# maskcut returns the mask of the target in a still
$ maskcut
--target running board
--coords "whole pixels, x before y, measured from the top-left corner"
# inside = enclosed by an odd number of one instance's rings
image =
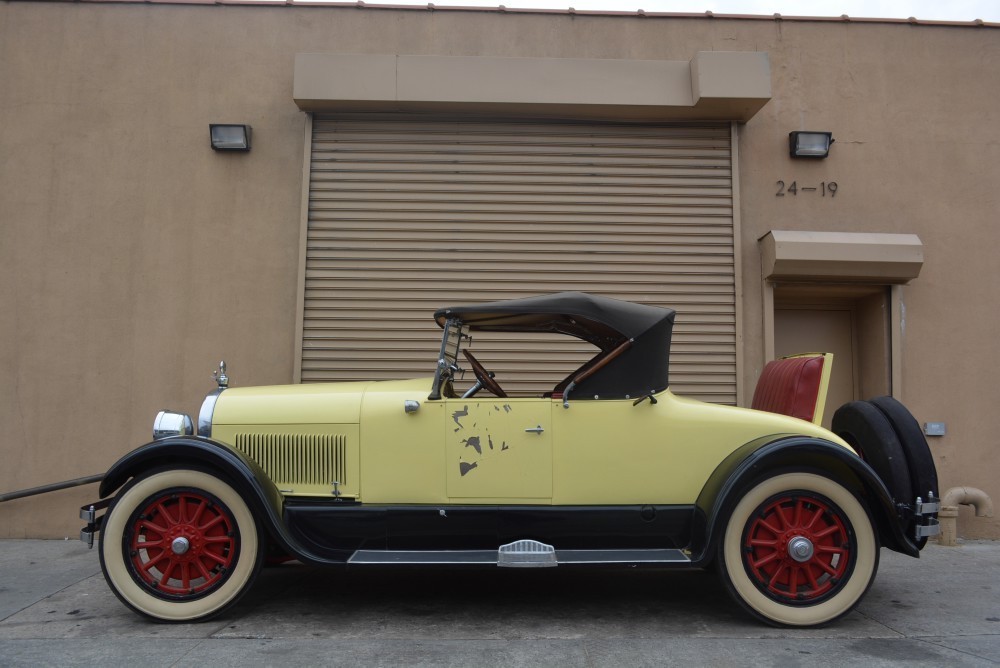
[[[347,562],[351,565],[429,565],[525,567],[553,567],[559,565],[643,564],[690,564],[690,559],[682,550],[672,549],[597,550],[556,550],[551,546],[533,541],[519,541],[501,547],[499,550],[413,551],[391,550],[357,550]]]

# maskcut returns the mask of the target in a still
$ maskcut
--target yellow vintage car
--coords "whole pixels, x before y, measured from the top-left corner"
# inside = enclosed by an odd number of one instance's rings
[[[671,394],[667,369],[675,311],[579,293],[560,294],[445,308],[433,314],[444,335],[435,361],[429,354],[428,377],[411,380],[229,388],[224,364],[196,419],[166,410],[156,417],[153,440],[111,466],[100,487],[100,501],[84,506],[82,539],[92,545],[98,532],[100,564],[112,590],[130,609],[159,621],[194,621],[217,615],[241,599],[267,558],[279,555],[310,564],[346,567],[588,567],[614,564],[668,568],[714,567],[737,602],[761,620],[775,625],[810,626],[827,623],[852,610],[874,580],[881,546],[914,556],[937,528],[936,472],[924,438],[909,412],[889,397],[845,405],[834,416],[833,432],[798,417],[694,401]],[[597,354],[540,396],[511,396],[469,350],[470,334],[477,331],[561,334],[591,343]],[[757,390],[767,405],[779,406],[798,390],[812,362],[770,372]],[[465,364],[477,380],[460,394],[455,387]],[[809,400],[822,406],[828,365]]]

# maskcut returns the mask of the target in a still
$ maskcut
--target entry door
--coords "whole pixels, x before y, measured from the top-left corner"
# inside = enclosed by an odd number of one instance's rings
[[[832,372],[824,413],[823,426],[829,428],[834,410],[858,397],[858,386],[856,370],[854,311],[848,308],[836,309],[775,308],[775,354],[776,358],[799,353],[815,352],[834,353]]]
[[[518,500],[522,502],[549,501],[552,495],[552,470],[551,399],[478,397],[470,399],[447,399],[446,436],[446,474],[448,497],[456,499],[472,499],[495,501]]]

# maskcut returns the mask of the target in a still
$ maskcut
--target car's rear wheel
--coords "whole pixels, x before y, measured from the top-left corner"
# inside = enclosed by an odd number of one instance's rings
[[[724,584],[734,599],[752,614],[771,624],[793,626],[814,626],[830,622],[849,612],[867,591],[877,571],[879,552],[878,541],[869,514],[852,493],[836,481],[816,474],[795,472],[778,475],[759,482],[743,496],[729,517],[719,549],[719,572]]]
[[[169,469],[156,472],[135,479],[119,493],[107,512],[101,532],[100,559],[104,575],[115,594],[133,610],[158,620],[176,622],[202,620],[218,614],[236,602],[253,583],[263,560],[263,543],[258,525],[244,500],[229,484],[212,473],[194,469]]]

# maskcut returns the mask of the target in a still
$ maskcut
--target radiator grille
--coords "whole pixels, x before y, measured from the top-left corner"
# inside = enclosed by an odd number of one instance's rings
[[[246,434],[236,434],[235,447],[258,463],[276,484],[299,485],[329,485],[334,481],[348,485],[346,454],[347,436],[342,434],[330,435]]]

